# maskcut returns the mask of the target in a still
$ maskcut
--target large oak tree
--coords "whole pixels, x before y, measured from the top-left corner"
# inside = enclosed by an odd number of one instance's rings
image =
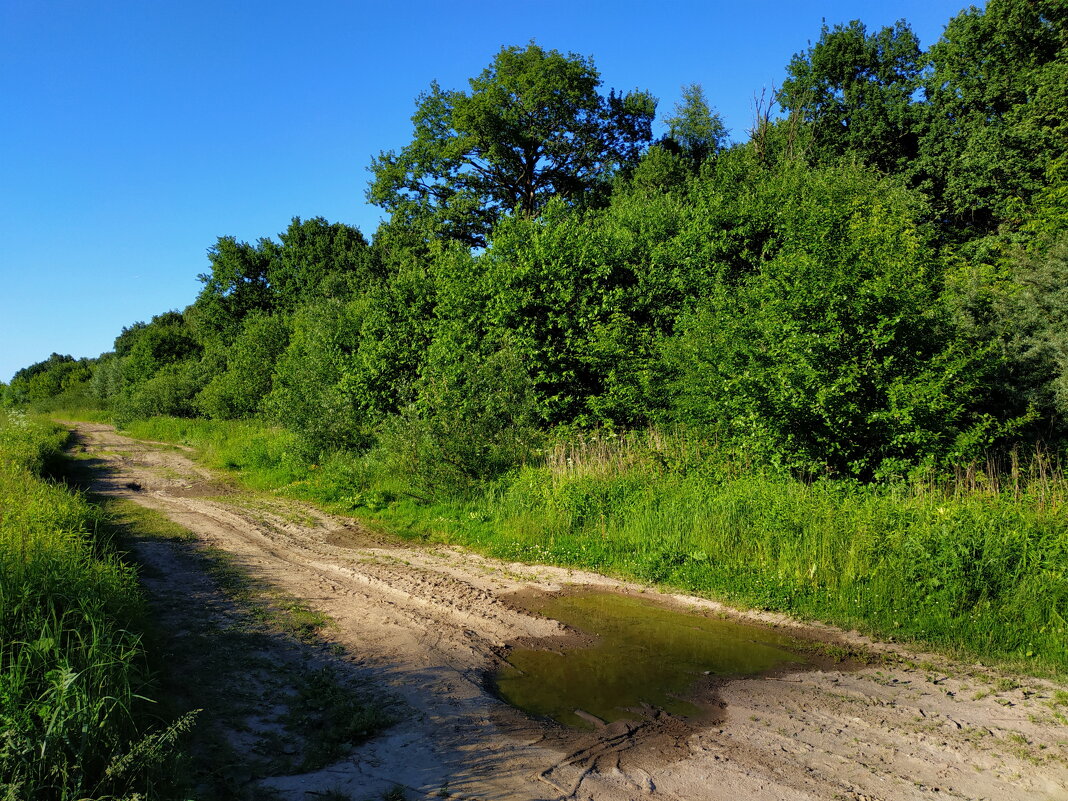
[[[591,60],[575,54],[566,55],[531,44],[525,47],[503,48],[480,76],[470,79],[470,92],[444,90],[436,83],[418,98],[413,141],[399,152],[383,152],[370,166],[373,177],[368,193],[369,200],[393,213],[395,221],[431,225],[432,232],[476,246],[484,245],[489,229],[502,214],[517,210],[523,215],[534,216],[552,196],[561,196],[573,202],[583,202],[619,166],[634,161],[650,139],[656,100],[646,92],[600,94],[601,79]]]

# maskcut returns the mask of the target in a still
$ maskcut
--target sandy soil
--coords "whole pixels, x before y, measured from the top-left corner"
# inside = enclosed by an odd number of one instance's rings
[[[802,635],[861,646],[892,657],[865,665],[731,681],[708,690],[719,711],[715,723],[693,723],[661,715],[581,733],[529,719],[501,702],[487,689],[486,677],[516,639],[566,635],[557,622],[528,614],[506,600],[514,592],[555,591],[574,585],[641,590],[599,575],[495,561],[452,547],[417,547],[370,533],[352,520],[330,516],[301,503],[239,491],[174,448],[131,440],[103,424],[74,425],[82,447],[100,466],[94,489],[156,509],[193,532],[201,543],[230,552],[248,571],[333,618],[343,658],[411,706],[400,722],[341,761],[315,773],[271,777],[261,782],[284,798],[311,799],[332,789],[366,800],[400,784],[411,798],[437,798],[445,790],[455,799],[686,799],[776,801],[783,799],[987,799],[999,801],[1068,799],[1068,708],[1055,705],[1053,685],[864,640],[856,634],[823,627],[795,627]],[[189,568],[169,559],[165,544],[138,550],[155,575]],[[716,603],[684,596],[662,596],[650,590],[645,594],[712,614],[724,611]],[[786,619],[757,613],[751,617],[773,626],[794,627]],[[172,586],[196,588],[196,581],[184,574]],[[188,615],[204,614],[190,598]]]

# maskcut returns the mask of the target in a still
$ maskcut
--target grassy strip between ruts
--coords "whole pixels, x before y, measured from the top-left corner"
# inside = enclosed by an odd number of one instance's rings
[[[114,555],[102,513],[81,495],[41,477],[55,465],[68,434],[56,426],[15,413],[0,413],[0,736],[0,798],[65,799],[156,797],[165,779],[177,736],[192,723],[188,715],[167,726],[156,718],[144,693],[152,692],[141,637],[144,609],[134,573]]]
[[[392,724],[397,714],[394,704],[335,659],[341,651],[328,642],[331,619],[247,573],[226,551],[199,545],[192,533],[157,512],[128,500],[101,500],[101,504],[132,541],[166,541],[184,572],[210,578],[211,591],[198,590],[199,602],[192,608],[184,597],[162,614],[167,627],[153,639],[160,652],[168,654],[168,664],[160,669],[168,705],[202,708],[189,756],[178,784],[186,787],[201,801],[240,801],[275,797],[258,782],[268,777],[321,769],[349,753],[352,746],[372,737]],[[145,569],[150,579],[154,569],[148,564]],[[242,749],[235,748],[234,741],[245,742]]]
[[[958,476],[884,486],[825,480],[805,481],[739,463],[684,439],[651,432],[566,444],[465,501],[436,499],[407,479],[387,453],[337,454],[315,465],[299,461],[292,434],[257,423],[156,418],[129,425],[132,435],[195,446],[209,464],[239,472],[248,484],[318,501],[375,521],[400,535],[463,544],[502,558],[582,567],[858,629],[880,637],[923,642],[963,657],[990,661],[1040,675],[1068,676],[1068,482],[1041,452],[1006,469],[964,470]]]
[[[146,635],[159,685],[160,706],[174,718],[193,708],[199,709],[196,725],[171,786],[172,797],[238,801],[276,797],[259,782],[269,777],[322,769],[392,724],[399,712],[395,702],[378,691],[340,658],[344,650],[330,642],[331,619],[249,573],[230,553],[198,543],[194,534],[157,511],[128,500],[90,495],[112,535],[144,560],[139,570],[153,600],[152,625]],[[93,473],[84,460],[92,455],[73,452],[62,466],[64,479],[88,488]]]

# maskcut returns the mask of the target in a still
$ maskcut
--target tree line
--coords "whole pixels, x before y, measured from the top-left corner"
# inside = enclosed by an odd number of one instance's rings
[[[416,100],[411,142],[372,159],[368,198],[389,214],[371,240],[343,223],[295,218],[279,236],[248,243],[223,235],[211,248],[195,303],[122,329],[110,353],[80,361],[58,355],[19,371],[3,392],[6,404],[97,403],[122,421],[154,415],[259,418],[295,431],[309,462],[335,450],[393,449],[421,473],[427,492],[462,492],[535,457],[546,439],[588,429],[673,425],[756,460],[806,475],[885,480],[919,469],[943,470],[996,449],[1039,440],[1063,448],[1068,418],[1068,6],[1059,0],[991,0],[951,18],[941,39],[924,52],[906,21],[871,32],[861,21],[823,28],[816,43],[792,57],[783,85],[741,141],[732,142],[700,85],[686,87],[659,140],[652,136],[657,101],[646,92],[607,92],[592,59],[530,45],[503,48],[465,91],[432,86]]]

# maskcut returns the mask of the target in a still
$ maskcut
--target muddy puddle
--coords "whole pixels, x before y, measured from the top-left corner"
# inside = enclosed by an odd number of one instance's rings
[[[751,676],[810,664],[797,641],[767,628],[668,609],[642,597],[604,592],[588,592],[516,600],[520,606],[560,621],[581,634],[565,645],[534,642],[509,652],[506,664],[492,678],[497,691],[504,700],[529,714],[551,718],[567,726],[587,728],[622,719],[635,719],[652,708],[687,717],[703,716],[708,711],[694,700],[695,691],[719,677]]]

